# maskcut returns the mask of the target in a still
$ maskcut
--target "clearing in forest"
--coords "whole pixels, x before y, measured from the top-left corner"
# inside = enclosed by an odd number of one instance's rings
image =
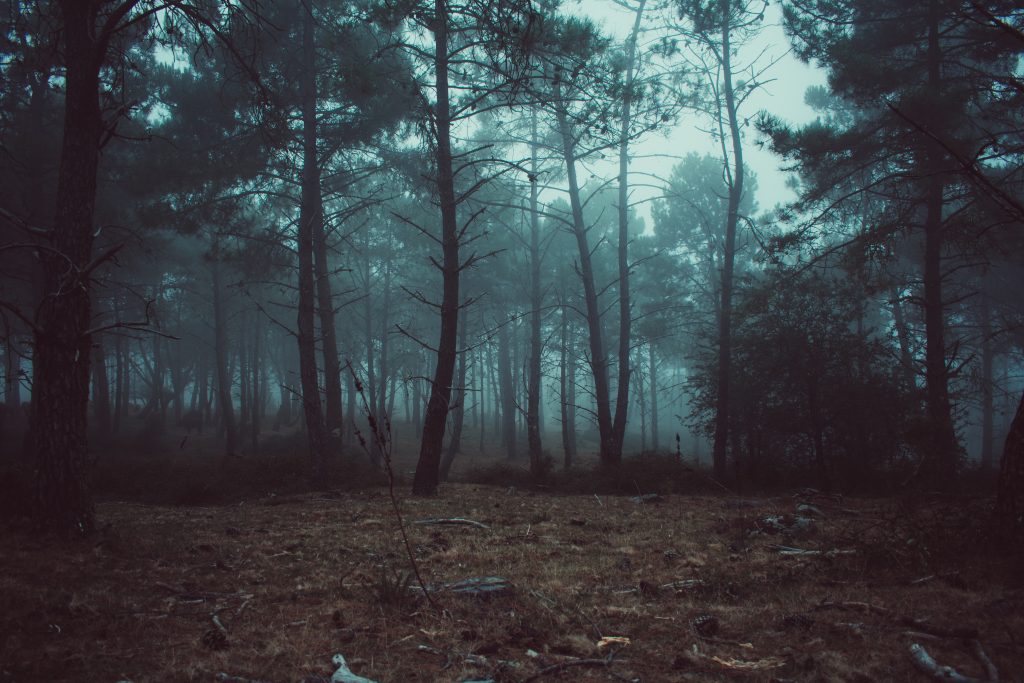
[[[813,493],[755,499],[720,496],[624,496],[568,495],[468,484],[448,484],[438,498],[401,500],[412,549],[436,607],[426,602],[412,577],[386,490],[271,496],[215,507],[166,507],[107,501],[99,509],[105,532],[70,546],[9,526],[0,538],[0,681],[214,681],[330,681],[332,654],[342,653],[356,673],[376,681],[711,681],[737,677],[755,681],[925,681],[921,654],[984,681],[990,665],[1010,680],[1024,664],[1024,593],[1010,560],[980,553],[984,502],[931,499],[840,499]],[[456,581],[499,576],[498,590],[459,592]],[[480,523],[416,523],[456,518]]]

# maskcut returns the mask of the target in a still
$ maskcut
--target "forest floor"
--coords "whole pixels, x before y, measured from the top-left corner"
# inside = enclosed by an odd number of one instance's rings
[[[520,487],[446,484],[436,498],[399,496],[411,550],[432,597],[429,603],[416,583],[386,487],[256,496],[217,505],[164,505],[108,500],[97,508],[102,531],[92,539],[69,543],[33,535],[18,521],[0,526],[0,681],[214,681],[329,681],[332,655],[342,653],[356,673],[382,683],[416,681],[717,681],[924,681],[911,656],[912,643],[964,675],[985,679],[988,658],[1006,680],[1024,680],[1024,576],[1018,556],[995,552],[982,530],[987,501],[932,497],[882,499],[829,497],[813,491],[759,498],[701,494],[642,497],[563,493]],[[500,576],[493,592],[459,592],[457,581]],[[436,518],[466,518],[487,526],[415,523]]]

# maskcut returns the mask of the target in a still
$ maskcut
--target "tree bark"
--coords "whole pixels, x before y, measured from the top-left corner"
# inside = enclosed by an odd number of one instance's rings
[[[987,294],[982,293],[981,310],[982,335],[981,344],[982,367],[981,380],[982,406],[982,425],[980,467],[987,472],[992,470],[994,463],[994,385],[993,368],[995,355],[992,342],[992,327],[990,302]]]
[[[322,482],[326,474],[326,461],[327,435],[318,383],[318,372],[316,363],[314,242],[315,226],[323,221],[323,213],[317,152],[317,89],[315,63],[314,20],[310,8],[300,1],[298,10],[303,13],[303,44],[304,68],[301,76],[303,163],[301,182],[300,214],[298,227],[299,295],[297,318],[297,337],[302,398],[310,455],[310,477],[315,482]]]
[[[447,482],[455,456],[461,452],[461,445],[463,430],[465,422],[465,404],[468,394],[466,389],[467,369],[466,357],[469,352],[466,347],[467,339],[466,313],[463,313],[461,325],[459,332],[459,345],[461,349],[458,360],[457,378],[456,382],[457,386],[450,411],[453,417],[451,433],[446,452],[441,465],[441,479]]]
[[[433,495],[439,482],[440,462],[456,359],[459,304],[459,279],[461,267],[459,260],[459,240],[450,133],[450,112],[448,82],[448,10],[446,0],[435,0],[434,19],[436,101],[434,115],[436,138],[436,172],[441,215],[442,276],[443,286],[440,316],[440,335],[437,350],[437,361],[426,412],[420,452],[413,485],[413,493],[419,495]]]
[[[106,56],[108,36],[103,36],[96,25],[97,8],[94,2],[63,0],[59,5],[63,21],[65,113],[57,189],[55,219],[49,251],[40,252],[45,294],[36,312],[33,369],[32,439],[35,475],[33,515],[42,528],[68,533],[90,534],[95,528],[95,514],[87,479],[87,420],[91,350],[91,339],[88,333],[91,318],[90,275],[86,269],[92,259],[100,139],[103,127],[99,102],[99,73]]]
[[[570,469],[576,456],[575,409],[575,356],[570,347],[570,323],[568,315],[568,307],[563,303],[561,307],[562,316],[561,327],[560,401],[562,428],[563,466],[566,470]]]
[[[319,211],[319,218],[313,221],[313,242],[317,289],[318,314],[320,322],[324,377],[325,409],[325,425],[328,436],[329,449],[332,455],[336,455],[342,439],[343,429],[343,420],[341,374],[328,254],[318,170],[318,177],[312,201],[321,207]]]
[[[647,0],[640,0],[637,8],[633,27],[626,45],[627,60],[625,78],[625,90],[622,98],[621,127],[619,146],[618,201],[618,237],[619,329],[618,352],[618,375],[616,402],[611,435],[614,460],[621,460],[624,436],[626,427],[629,400],[631,325],[630,276],[628,257],[629,235],[629,158],[628,154],[636,60],[636,47]]]
[[[727,474],[727,444],[729,440],[730,411],[732,299],[736,236],[740,203],[743,194],[744,170],[742,147],[731,69],[731,39],[730,0],[722,0],[722,34],[721,63],[726,112],[732,148],[733,163],[730,169],[728,158],[724,160],[729,191],[720,288],[721,301],[719,310],[717,387],[713,467],[714,477],[724,479]]]
[[[649,359],[649,370],[650,378],[649,383],[651,414],[651,430],[652,450],[657,452],[659,448],[658,401],[658,388],[656,366],[656,360],[654,344],[650,342],[648,343]]]
[[[535,109],[531,115],[530,205],[530,351],[527,387],[527,410],[526,415],[528,447],[531,473],[536,479],[545,475],[547,468],[543,455],[540,422],[541,366],[542,347],[541,328],[541,309],[543,305],[541,279],[540,223],[538,203],[538,147],[537,114]]]
[[[214,327],[214,348],[217,379],[217,405],[220,422],[224,437],[224,453],[226,457],[236,456],[237,446],[237,431],[232,394],[232,373],[229,368],[226,312],[225,312],[222,268],[219,242],[215,242],[212,255]]]
[[[1016,540],[1024,538],[1024,394],[1022,396],[1006,440],[1001,461],[997,490],[996,516],[999,529],[1009,539]]]
[[[591,256],[576,169],[575,143],[560,90],[556,88],[556,115],[561,141],[561,149],[566,167],[573,222],[573,233],[576,239],[579,259],[579,271],[583,286],[590,347],[590,363],[594,386],[594,395],[600,442],[599,449],[600,462],[604,465],[618,465],[621,461],[621,443],[616,444],[609,401],[610,395],[608,372],[608,360],[605,352],[601,316],[595,282]]]
[[[502,441],[505,447],[507,460],[513,460],[517,457],[516,420],[516,410],[514,392],[514,376],[512,371],[511,350],[508,329],[509,321],[503,321],[498,327],[498,374],[502,421]]]
[[[109,383],[106,365],[106,358],[101,335],[95,335],[93,345],[93,389],[92,394],[94,423],[92,431],[95,437],[102,442],[108,441],[112,433],[112,419]]]
[[[931,437],[931,452],[924,455],[926,459],[922,472],[926,477],[944,486],[950,485],[957,466],[958,444],[953,424],[948,385],[945,339],[945,317],[943,295],[942,253],[944,237],[944,181],[942,173],[943,151],[937,142],[928,141],[924,156],[923,172],[926,210],[925,222],[924,271],[923,275],[926,343],[925,366],[927,408]],[[941,88],[941,49],[939,43],[939,13],[938,0],[929,0],[928,56],[928,89],[934,102],[938,102]]]

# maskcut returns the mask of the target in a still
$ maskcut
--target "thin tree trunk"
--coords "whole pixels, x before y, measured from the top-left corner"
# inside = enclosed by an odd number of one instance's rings
[[[722,58],[723,86],[728,124],[732,147],[733,164],[730,169],[728,159],[724,159],[729,189],[727,218],[726,222],[721,283],[721,300],[718,331],[719,343],[713,470],[715,478],[722,479],[726,477],[726,451],[729,438],[730,418],[731,348],[732,298],[736,235],[745,174],[742,145],[733,86],[730,11],[729,0],[722,0]]]
[[[605,353],[600,311],[588,239],[576,169],[575,142],[568,121],[560,90],[556,88],[556,116],[561,139],[561,146],[567,173],[569,193],[573,219],[573,231],[577,244],[579,260],[579,271],[583,286],[590,345],[590,363],[593,379],[595,404],[600,439],[599,454],[602,465],[618,465],[621,461],[621,443],[617,444],[613,432],[612,417],[609,404],[610,394],[607,357]]]
[[[916,388],[916,370],[910,346],[910,334],[899,293],[894,288],[891,293],[891,302],[894,324],[896,330],[899,346],[901,366],[903,371],[903,377],[907,390],[913,392]]]
[[[109,383],[107,374],[106,359],[101,335],[95,335],[93,345],[93,390],[92,394],[93,406],[93,413],[95,422],[92,432],[100,442],[108,441],[112,433],[111,409]]]
[[[992,470],[994,463],[994,385],[993,368],[995,355],[992,342],[992,327],[990,301],[987,295],[983,293],[981,304],[982,332],[981,347],[982,374],[981,381],[982,405],[982,429],[980,465],[985,472]]]
[[[628,256],[629,234],[629,159],[628,150],[629,144],[637,41],[647,0],[640,0],[636,12],[633,28],[626,45],[627,58],[625,80],[626,87],[622,98],[621,129],[619,144],[618,206],[618,245],[619,319],[618,370],[616,404],[611,434],[613,454],[617,460],[621,460],[624,436],[626,427],[629,399],[631,324],[630,278]]]
[[[650,398],[651,420],[651,431],[652,451],[659,451],[658,400],[658,388],[655,351],[653,342],[648,342],[649,360],[649,384]]]
[[[434,12],[435,66],[435,81],[436,103],[434,109],[434,128],[436,132],[436,165],[438,196],[441,212],[441,243],[443,256],[441,265],[443,284],[440,321],[440,334],[437,350],[437,361],[425,418],[420,452],[413,485],[413,493],[419,495],[435,494],[439,479],[441,455],[456,359],[459,304],[459,279],[461,267],[459,260],[459,237],[450,134],[450,118],[448,80],[448,8],[445,0],[435,0]]]
[[[997,488],[996,517],[998,528],[1008,539],[1017,540],[1024,538],[1024,394],[1022,396],[1006,440],[1001,461]]]
[[[517,453],[514,386],[513,388],[514,377],[512,371],[511,348],[508,330],[508,322],[504,321],[498,327],[498,375],[501,403],[502,425],[502,438],[506,451],[506,459],[511,460],[516,459]]]
[[[533,110],[531,116],[530,206],[530,348],[527,390],[527,437],[531,474],[537,479],[546,473],[547,465],[544,461],[543,455],[540,422],[542,340],[541,335],[541,309],[543,305],[541,279],[540,223],[538,203],[538,176],[539,172],[538,151],[537,111]]]
[[[319,218],[313,221],[313,245],[317,287],[318,314],[320,322],[324,377],[325,405],[325,427],[329,438],[327,443],[332,455],[336,455],[340,444],[343,431],[342,395],[341,382],[341,370],[333,305],[333,299],[325,227],[323,218],[322,201],[319,179],[319,166],[317,166],[317,184],[313,201],[320,205]]]
[[[563,460],[563,466],[566,470],[570,469],[576,456],[575,413],[575,394],[574,390],[575,376],[575,357],[570,350],[570,325],[567,306],[563,304],[561,308],[562,315],[561,328],[560,399],[562,430]]]
[[[467,368],[466,357],[469,352],[466,348],[467,333],[466,314],[463,311],[461,326],[459,332],[459,345],[462,350],[459,356],[455,395],[450,409],[453,417],[453,421],[450,439],[441,467],[441,480],[447,481],[456,455],[461,452],[461,442],[465,419],[465,402],[467,398],[466,384]]]
[[[948,386],[945,340],[945,317],[942,286],[942,252],[944,237],[944,181],[941,171],[943,152],[939,144],[929,142],[925,151],[924,172],[926,215],[925,219],[924,296],[926,344],[925,366],[927,409],[932,439],[932,450],[926,457],[923,474],[944,486],[951,485],[956,468],[958,445],[953,425]],[[936,102],[941,87],[938,0],[929,0],[928,54],[928,88]]]
[[[303,45],[304,67],[301,77],[303,132],[303,159],[300,212],[298,229],[299,297],[297,320],[297,335],[303,408],[310,454],[310,477],[315,482],[322,482],[326,474],[327,434],[318,383],[318,372],[316,363],[314,242],[315,226],[323,221],[323,209],[320,188],[320,175],[317,156],[317,94],[314,33],[315,27],[311,8],[300,1],[298,10],[303,13]]]
[[[220,426],[224,436],[224,452],[226,457],[236,456],[237,444],[237,436],[232,395],[232,374],[229,369],[226,313],[223,298],[222,266],[220,260],[219,242],[215,242],[212,256],[215,353],[215,361],[217,377],[217,402]]]

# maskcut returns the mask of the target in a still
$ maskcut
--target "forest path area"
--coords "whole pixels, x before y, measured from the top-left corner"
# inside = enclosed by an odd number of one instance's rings
[[[10,526],[0,534],[0,681],[215,681],[329,681],[332,655],[341,652],[356,673],[376,681],[709,681],[735,679],[758,681],[925,681],[911,654],[915,643],[941,664],[984,681],[989,663],[1009,681],[1020,675],[1024,661],[1024,589],[1013,559],[980,555],[985,501],[844,499],[815,494],[753,499],[707,496],[573,496],[467,484],[448,484],[436,498],[402,498],[401,505],[411,546],[435,606],[428,603],[415,583],[386,490],[265,497],[222,507],[162,507],[119,502],[101,503],[98,515],[104,530],[94,538],[68,545]],[[464,579],[501,578],[475,584]]]

